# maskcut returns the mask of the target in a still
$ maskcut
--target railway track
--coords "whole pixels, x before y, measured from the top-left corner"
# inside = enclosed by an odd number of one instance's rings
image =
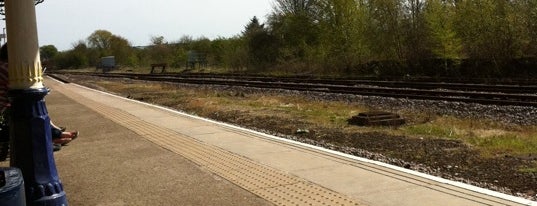
[[[471,80],[460,81],[452,80],[456,82],[450,82],[450,79],[440,79],[436,81],[421,79],[413,79],[405,80],[389,78],[387,79],[363,78],[359,79],[329,78],[320,79],[318,78],[296,77],[281,77],[259,76],[249,76],[230,74],[179,74],[175,75],[171,75],[175,77],[190,78],[234,79],[269,82],[284,82],[301,83],[320,84],[343,85],[349,86],[360,85],[370,85],[382,87],[401,88],[428,89],[443,89],[465,91],[497,92],[502,93],[537,93],[537,85],[527,80],[510,81],[476,80],[474,82],[470,82]],[[170,76],[169,74],[149,74],[152,76]],[[487,84],[478,82],[490,82]]]
[[[195,84],[206,84],[250,87],[272,89],[280,89],[319,92],[347,94],[401,98],[448,101],[485,104],[504,105],[529,106],[537,107],[537,85],[498,85],[476,84],[452,83],[424,82],[386,81],[362,80],[304,79],[302,78],[281,78],[253,76],[209,75],[185,75],[151,74],[104,73],[56,73],[59,74],[66,74],[87,75],[110,78],[125,78],[143,80]],[[56,74],[48,74],[53,76]]]

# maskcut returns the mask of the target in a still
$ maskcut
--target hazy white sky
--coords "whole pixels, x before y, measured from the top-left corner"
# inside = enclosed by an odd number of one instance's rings
[[[263,23],[272,9],[273,0],[132,0],[46,0],[41,4],[36,6],[39,40],[40,46],[52,44],[60,50],[72,49],[72,44],[80,40],[84,40],[97,29],[104,29],[127,39],[135,46],[141,46],[149,44],[152,36],[164,36],[166,41],[176,41],[185,34],[196,38],[202,36],[212,39],[219,37],[229,37],[239,34],[252,17],[257,16]],[[3,21],[1,26],[6,27]]]

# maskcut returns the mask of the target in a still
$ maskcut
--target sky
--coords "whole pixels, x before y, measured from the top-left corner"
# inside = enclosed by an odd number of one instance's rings
[[[74,43],[85,39],[96,30],[103,29],[129,40],[133,46],[144,46],[150,44],[151,37],[163,36],[167,42],[177,41],[183,36],[187,35],[194,38],[205,37],[212,39],[220,37],[230,37],[240,34],[251,19],[256,15],[262,23],[266,20],[266,16],[272,11],[273,0],[131,0],[93,0],[89,1],[75,0],[46,0],[41,4],[36,6],[39,41],[40,46],[47,45],[53,45],[61,51],[72,49]],[[5,27],[5,21],[0,26]]]

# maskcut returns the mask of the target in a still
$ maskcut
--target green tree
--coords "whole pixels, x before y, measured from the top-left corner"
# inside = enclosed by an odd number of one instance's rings
[[[209,54],[211,51],[211,40],[205,37],[199,37],[191,42],[191,49],[205,54]]]
[[[394,60],[399,61],[404,60],[404,51],[403,47],[404,43],[404,35],[402,27],[403,11],[401,1],[397,0],[370,0],[368,5],[369,7],[368,11],[369,15],[369,26],[368,30],[369,48],[371,48],[374,58],[378,60]]]
[[[517,12],[514,8],[514,1],[476,0],[474,1],[463,1],[457,4],[456,29],[463,43],[463,51],[470,60],[474,61],[476,66],[471,72],[478,75],[497,76],[503,75],[505,68],[509,67],[511,59],[520,56],[522,43],[517,30],[517,25],[521,24],[517,17]]]
[[[462,43],[455,30],[454,19],[455,21],[455,8],[453,0],[428,0],[425,9],[425,16],[427,24],[429,41],[431,42],[431,49],[434,55],[437,57],[445,59],[455,59],[460,58],[460,54],[462,49]]]
[[[315,14],[316,12],[316,7],[319,1],[315,0],[275,0],[275,5],[274,9],[275,13],[279,14],[300,15],[311,16]]]
[[[114,35],[110,32],[105,30],[97,30],[91,34],[87,39],[89,47],[97,49],[101,54],[101,56],[107,56],[111,55],[110,52],[111,42]]]
[[[242,32],[242,36],[246,43],[245,47],[247,48],[248,52],[248,63],[253,69],[258,70],[264,70],[273,65],[276,60],[277,56],[278,44],[277,39],[273,36],[265,29],[264,24],[261,24],[255,15],[246,26],[244,31]]]
[[[319,7],[318,0],[276,0],[273,14],[269,16],[268,22],[269,28],[269,32],[277,38],[280,43],[279,48],[279,61],[284,62],[301,62],[307,65],[317,60],[317,46],[318,46],[321,33],[318,16],[319,12]]]
[[[517,34],[516,38],[519,42],[521,51],[521,57],[537,57],[537,1],[533,0],[520,0],[512,2],[514,14],[513,15],[513,19],[517,21],[515,30],[514,34]]]
[[[537,2],[533,0],[524,0],[525,4],[522,4],[526,10],[526,12],[521,13],[527,15],[524,17],[523,22],[525,22],[524,26],[526,29],[527,37],[528,40],[525,45],[527,49],[526,48],[527,53],[526,51],[527,56],[536,57],[537,57],[537,20],[536,22],[537,16]]]
[[[97,58],[108,56],[116,56],[116,63],[120,65],[133,66],[137,66],[137,59],[133,49],[129,41],[123,37],[115,35],[108,31],[104,30],[95,30],[87,39],[88,44],[89,48],[95,50],[97,53]],[[92,60],[97,63],[98,59],[97,59]]]
[[[81,40],[73,44],[73,49],[72,49],[68,51],[58,53],[55,58],[55,61],[59,69],[74,69],[83,68],[89,66],[89,62],[88,57],[90,53],[88,48],[85,42]]]
[[[423,38],[428,35],[427,33],[426,20],[424,12],[426,1],[424,0],[407,0],[402,3],[403,15],[402,25],[402,29],[404,37],[403,46],[404,51],[403,51],[405,60],[410,63],[412,67],[415,67],[414,70],[418,69],[420,62],[431,57],[431,53],[428,38]],[[420,72],[418,71],[412,71],[415,72]]]
[[[172,49],[165,40],[163,36],[154,36],[156,37],[151,37],[151,40],[152,44],[147,51],[151,54],[148,55],[151,57],[151,63],[167,63],[171,62],[172,56]]]
[[[120,65],[126,66],[130,66],[132,67],[137,65],[137,60],[134,54],[133,48],[128,40],[122,37],[113,35],[109,42],[110,46],[109,50],[111,55],[115,56],[116,62]]]
[[[320,8],[319,16],[322,33],[321,34],[321,45],[318,50],[321,52],[325,63],[324,67],[330,69],[330,68],[341,69],[346,72],[350,72],[354,68],[363,63],[367,62],[370,55],[369,49],[367,45],[366,29],[367,13],[367,8],[364,1],[360,0],[325,0],[319,2]]]
[[[46,45],[41,47],[40,48],[40,54],[41,58],[43,61],[47,61],[53,59],[58,53],[58,52],[57,48],[53,45]]]
[[[513,13],[511,5],[508,1],[482,0],[476,0],[474,1],[463,1],[457,5],[457,14],[455,23],[457,31],[463,42],[465,52],[469,58],[482,59],[489,59],[495,61],[515,56],[516,50],[513,40],[513,34],[511,18]]]
[[[234,72],[243,72],[247,68],[249,55],[248,52],[247,44],[243,38],[238,36],[228,38],[221,38],[214,40],[212,45],[213,51],[218,55],[214,57],[217,59],[218,65],[226,68],[230,68]]]
[[[169,44],[164,40],[166,39],[162,36],[155,36],[151,37],[152,46],[153,45],[162,45]]]

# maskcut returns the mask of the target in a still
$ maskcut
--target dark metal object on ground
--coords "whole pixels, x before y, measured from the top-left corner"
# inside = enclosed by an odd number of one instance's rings
[[[360,113],[359,115],[355,116],[348,120],[348,123],[352,125],[367,126],[400,126],[404,124],[405,124],[405,120],[402,118],[397,114],[386,112],[378,111],[374,111],[376,112],[370,112]]]
[[[153,64],[149,65],[151,66],[151,69],[150,74],[153,74],[156,67],[157,68],[162,68],[161,73],[165,73],[166,67],[167,67],[167,63],[159,63],[157,64]]]
[[[109,56],[105,57],[102,57],[100,62],[98,66],[97,65],[97,69],[102,69],[103,73],[108,72],[114,69],[116,69],[117,65],[116,66],[115,56]]]

